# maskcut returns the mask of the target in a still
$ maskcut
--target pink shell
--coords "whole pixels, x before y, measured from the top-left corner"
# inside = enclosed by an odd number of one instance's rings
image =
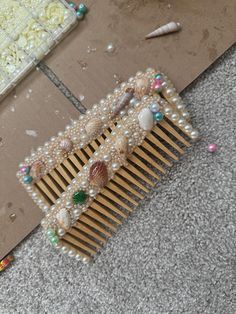
[[[66,138],[62,140],[61,140],[60,144],[60,148],[64,151],[66,152],[70,152],[71,151],[73,147],[73,143],[70,139]]]
[[[90,167],[89,178],[90,184],[101,188],[103,187],[107,184],[108,180],[108,171],[105,162],[101,161],[97,161]]]
[[[37,161],[33,163],[30,170],[30,174],[33,178],[34,179],[38,180],[42,178],[44,174],[45,168],[45,164],[41,161]]]

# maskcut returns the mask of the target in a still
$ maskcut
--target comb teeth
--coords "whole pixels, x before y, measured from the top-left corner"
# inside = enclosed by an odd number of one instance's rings
[[[188,139],[197,139],[197,133],[188,121],[188,115],[179,96],[176,92],[172,84],[164,74],[150,69],[144,73],[138,72],[136,77],[123,84],[111,95],[101,102],[105,116],[100,117],[101,109],[96,105],[71,126],[67,127],[65,132],[60,133],[27,159],[17,174],[20,180],[39,207],[48,213],[42,223],[52,244],[60,242],[56,247],[62,246],[62,251],[85,261],[92,259],[111,236],[117,232],[118,228],[150,190],[184,153],[184,149],[191,146]],[[91,176],[91,164],[94,171]],[[75,205],[77,201],[83,204]],[[154,120],[161,121],[154,124]],[[30,187],[26,185],[34,182]]]
[[[184,154],[184,147],[190,147],[190,143],[186,140],[184,135],[167,121],[166,119],[154,127],[147,135],[141,146],[135,148],[134,152],[129,157],[127,166],[120,168],[114,176],[91,204],[86,212],[81,215],[76,225],[70,229],[62,239],[63,248],[72,252],[76,251],[81,258],[88,261],[94,257],[111,236],[117,232],[118,228],[144,197],[149,191],[148,187],[153,187],[156,181],[161,179],[161,176],[166,173],[167,169],[172,167],[174,161],[177,161],[180,155]],[[93,151],[105,142],[106,138],[111,135],[111,129],[107,129],[102,136],[90,143],[89,147],[79,150],[62,164],[41,180],[36,185],[39,191],[43,195],[50,205],[54,204],[72,180],[93,155]]]

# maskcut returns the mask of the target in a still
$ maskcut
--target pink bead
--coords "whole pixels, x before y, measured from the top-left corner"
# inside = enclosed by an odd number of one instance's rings
[[[217,148],[217,145],[213,143],[212,143],[208,145],[208,151],[212,153],[216,152]]]
[[[27,174],[29,171],[29,167],[27,166],[22,166],[20,169],[20,173],[23,174]]]

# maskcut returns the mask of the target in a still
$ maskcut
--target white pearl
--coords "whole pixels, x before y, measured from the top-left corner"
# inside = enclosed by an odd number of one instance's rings
[[[181,102],[177,104],[177,108],[178,110],[182,110],[186,108],[185,107],[183,103]]]
[[[119,114],[121,117],[125,116],[126,112],[127,111],[123,110],[122,111],[121,110]]]
[[[186,121],[182,118],[181,117],[178,121],[178,125],[181,126],[183,126],[185,122]]]
[[[150,96],[145,95],[142,97],[142,101],[146,101],[149,97]]]
[[[65,254],[68,252],[68,248],[64,246],[62,246],[61,249],[62,253]]]
[[[92,197],[95,197],[97,193],[94,189],[90,189],[89,191],[89,195]]]
[[[179,119],[179,114],[177,113],[173,113],[171,116],[171,120],[176,121]]]
[[[75,256],[76,260],[80,261],[81,260],[81,256],[79,254],[75,254],[77,255]]]
[[[65,235],[65,230],[61,228],[60,229],[59,228],[57,232],[59,237],[61,237]]]
[[[85,180],[81,182],[81,186],[82,188],[86,188],[87,186],[87,180],[86,182]]]
[[[116,171],[119,169],[120,165],[117,163],[112,163],[112,168],[115,172]]]
[[[128,137],[129,135],[130,137],[130,133],[129,130],[125,130],[124,133],[124,135]]]
[[[172,114],[173,111],[171,107],[166,106],[164,109],[164,114],[168,116]]]
[[[75,209],[74,208],[73,213],[76,218],[80,216],[81,212],[80,209]]]
[[[183,113],[182,114],[185,119],[188,119],[190,116],[189,112],[185,110],[181,112]]]
[[[88,264],[89,262],[88,258],[84,257],[82,260],[82,261],[84,264]]]
[[[72,207],[72,202],[71,201],[67,201],[65,206],[67,207],[65,208],[69,208],[68,209]]]
[[[75,257],[76,253],[74,250],[71,250],[68,252],[68,256],[71,257]]]
[[[184,130],[188,133],[192,131],[192,126],[190,124],[186,124],[184,128]]]
[[[199,136],[199,132],[197,130],[193,130],[190,135],[192,139],[197,139]]]
[[[109,162],[110,158],[110,156],[108,155],[104,155],[103,159],[105,160],[103,161]]]

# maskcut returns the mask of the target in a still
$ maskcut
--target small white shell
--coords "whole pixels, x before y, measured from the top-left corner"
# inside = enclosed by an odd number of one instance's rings
[[[100,119],[98,118],[94,118],[92,119],[91,119],[85,127],[85,129],[88,135],[91,136],[97,135],[102,126],[102,123]]]
[[[118,137],[115,143],[115,147],[117,152],[122,156],[126,156],[128,151],[128,142],[126,137],[122,136],[123,137]]]
[[[66,138],[61,140],[60,144],[59,144],[61,149],[66,152],[70,152],[71,151],[73,147],[73,143],[70,139]]]
[[[149,38],[158,37],[167,34],[179,31],[181,28],[181,27],[180,23],[172,22],[169,23],[164,25],[160,27],[154,31],[147,35],[146,34],[146,39],[151,39]]]
[[[150,131],[152,129],[154,122],[153,115],[149,108],[145,108],[141,110],[138,116],[138,118],[139,124],[142,129],[146,131]]]
[[[64,229],[67,230],[71,227],[71,218],[69,213],[67,209],[66,208],[62,208],[57,214],[56,217],[60,226]]]

